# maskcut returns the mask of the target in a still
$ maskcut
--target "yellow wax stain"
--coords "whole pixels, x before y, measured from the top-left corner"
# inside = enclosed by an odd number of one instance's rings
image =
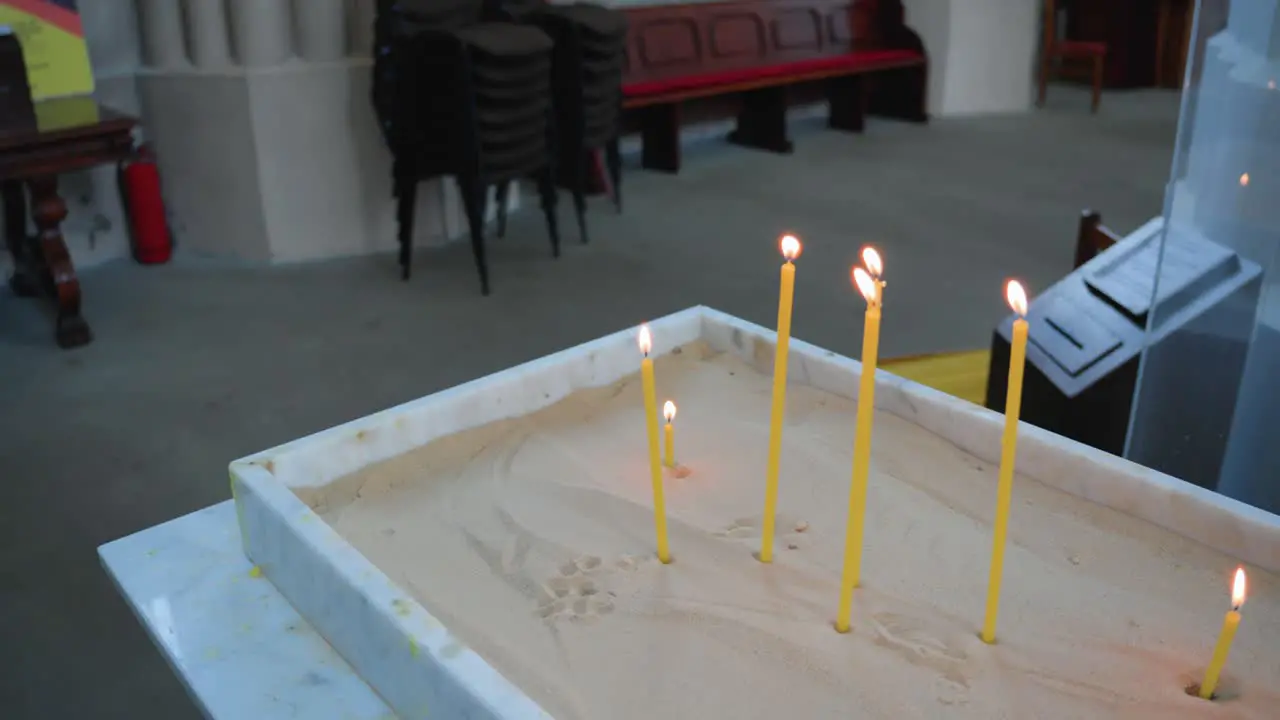
[[[417,657],[419,653],[419,648],[416,640],[411,637],[409,639],[409,645],[410,653],[412,657]]]
[[[405,599],[397,598],[392,601],[392,606],[398,615],[403,617],[408,616],[411,612],[411,605]]]
[[[361,430],[357,432],[355,437],[357,441],[362,441],[366,439],[367,435],[366,430]]]
[[[262,571],[259,566],[255,565],[249,572],[249,576],[253,578],[260,578],[262,575]]]
[[[313,512],[309,511],[304,511],[300,516],[300,521],[305,522],[311,522],[315,516]]]

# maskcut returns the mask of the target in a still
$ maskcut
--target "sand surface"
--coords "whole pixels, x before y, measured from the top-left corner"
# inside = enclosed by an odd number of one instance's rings
[[[658,398],[677,400],[676,457],[691,473],[666,482],[673,564],[656,562],[639,375],[605,389],[579,393],[543,412],[452,436],[338,481],[308,500],[345,538],[558,720],[761,718],[1254,718],[1280,718],[1280,582],[1271,574],[1249,567],[1251,594],[1221,688],[1224,699],[1209,704],[1184,693],[1206,664],[1226,609],[1235,560],[1169,532],[1020,477],[1016,483],[997,645],[978,639],[987,582],[996,470],[909,422],[882,412],[876,418],[862,589],[856,591],[852,634],[834,632],[852,447],[854,403],[796,384],[789,389],[775,562],[757,562],[769,412],[769,379],[734,359],[691,348],[657,363]]]

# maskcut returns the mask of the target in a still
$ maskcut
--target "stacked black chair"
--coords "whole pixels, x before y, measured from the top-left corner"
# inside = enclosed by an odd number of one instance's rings
[[[535,24],[549,34],[555,42],[553,69],[559,179],[572,191],[582,242],[588,241],[585,219],[586,197],[596,154],[604,150],[614,202],[621,212],[621,162],[618,144],[621,109],[621,83],[625,54],[627,22],[623,12],[593,4],[549,5],[539,0],[489,0],[488,16],[499,20]]]
[[[469,225],[471,240],[483,295],[490,291],[484,239],[484,221],[489,187],[503,187],[526,176],[536,179],[554,255],[559,256],[553,145],[555,137],[551,85],[553,40],[536,26],[484,21],[484,0],[379,0],[375,25],[373,103],[392,156],[402,278],[410,277],[416,185],[423,179],[451,176],[457,180]]]

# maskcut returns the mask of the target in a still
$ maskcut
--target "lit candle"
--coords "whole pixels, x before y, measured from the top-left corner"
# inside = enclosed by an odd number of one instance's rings
[[[994,524],[992,555],[984,624],[981,636],[986,643],[994,643],[1009,515],[1016,454],[1017,434],[1020,410],[1028,328],[1026,317],[1028,305],[1026,291],[1018,281],[1010,280],[1006,288],[1006,299],[1018,317],[1013,323],[1006,396],[1005,419],[997,494],[997,506]]]
[[[1246,576],[1243,568],[1237,568],[1234,578],[1232,590],[1232,608],[1225,616],[1223,625],[1210,662],[1199,690],[1199,698],[1212,699],[1217,686],[1221,672],[1226,663],[1233,639],[1241,619],[1240,609],[1245,602],[1246,592]]]
[[[670,399],[664,403],[663,412],[665,423],[664,436],[665,444],[664,464],[668,467],[675,467],[674,452],[674,433],[672,423],[677,411],[676,406]]]
[[[787,367],[794,289],[795,267],[793,262],[801,253],[801,243],[795,236],[787,234],[780,239],[780,247],[784,260],[780,273],[780,285],[772,395],[770,430],[766,476],[766,495],[762,526],[761,548],[758,557],[761,562],[768,563],[772,561],[782,435],[782,428],[784,420]]]
[[[860,385],[857,410],[854,450],[840,598],[836,629],[841,633],[850,631],[850,625],[853,589],[859,585],[864,528],[874,403],[875,373],[877,363],[883,284],[880,278],[883,268],[880,256],[872,247],[863,249],[862,258],[866,268],[854,267],[852,279],[868,304],[864,319]]]
[[[651,471],[655,527],[657,543],[657,553],[661,562],[670,563],[668,544],[659,442],[659,431],[653,361],[649,356],[652,346],[651,334],[647,325],[642,325],[639,330],[638,345],[643,355],[641,370]]]

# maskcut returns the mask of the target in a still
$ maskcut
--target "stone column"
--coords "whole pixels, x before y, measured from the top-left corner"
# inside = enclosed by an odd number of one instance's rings
[[[373,27],[376,14],[376,0],[347,0],[348,50],[348,56],[359,58],[367,58],[372,56],[372,47],[374,34]]]
[[[231,60],[225,0],[183,0],[187,34],[191,60],[197,69],[219,69],[230,65]]]
[[[346,8],[347,0],[293,0],[293,11],[294,25],[297,35],[297,47],[298,55],[305,60],[319,62],[340,60],[345,56],[347,37]]]
[[[175,0],[138,0],[137,10],[139,15],[144,65],[153,69],[170,69],[188,65],[181,8]]]
[[[246,68],[262,68],[280,65],[293,56],[291,25],[290,0],[230,0],[233,45],[237,61]]]

